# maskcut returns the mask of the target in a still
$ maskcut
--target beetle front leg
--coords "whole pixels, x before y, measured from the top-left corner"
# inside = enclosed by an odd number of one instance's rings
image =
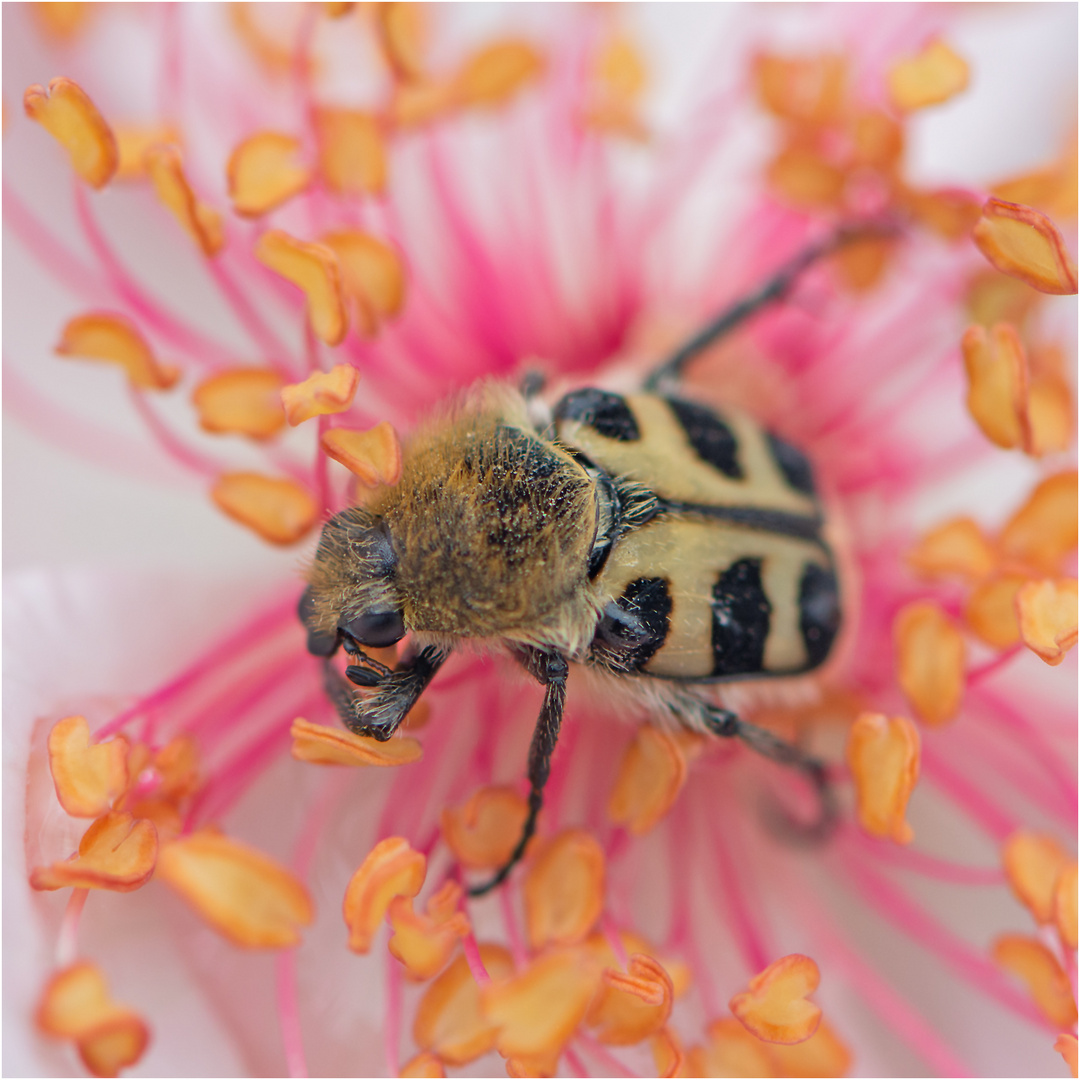
[[[428,646],[407,663],[392,671],[361,653],[353,654],[353,659],[360,662],[350,665],[347,671],[352,681],[360,685],[374,687],[375,693],[364,698],[357,694],[327,658],[324,662],[324,687],[344,725],[355,734],[385,741],[391,737],[446,659],[448,654],[433,646]]]
[[[544,701],[534,731],[528,758],[528,777],[530,784],[527,817],[517,844],[507,861],[487,883],[468,890],[470,896],[479,897],[499,886],[508,876],[515,865],[520,861],[535,830],[538,815],[543,803],[543,791],[549,777],[551,758],[556,745],[564,711],[568,663],[565,657],[557,653],[545,653],[530,648],[522,657],[523,666],[546,687]]]

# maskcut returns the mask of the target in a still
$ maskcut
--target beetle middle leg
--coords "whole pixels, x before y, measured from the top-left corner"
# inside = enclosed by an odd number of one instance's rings
[[[737,738],[756,752],[776,763],[800,770],[813,785],[818,799],[818,814],[814,821],[807,823],[796,822],[786,817],[777,820],[778,827],[796,840],[818,842],[827,839],[835,829],[838,819],[838,810],[825,763],[765,728],[743,721],[734,712],[708,702],[683,698],[674,707],[677,717],[691,719],[695,728],[702,727],[714,735],[725,738]]]
[[[529,649],[521,652],[520,658],[526,670],[545,686],[545,697],[534,731],[528,757],[528,777],[530,784],[527,817],[517,844],[506,862],[488,882],[467,891],[472,898],[482,896],[500,885],[523,856],[525,850],[535,831],[537,818],[543,803],[543,791],[549,777],[551,758],[556,746],[564,710],[568,662],[561,654]]]

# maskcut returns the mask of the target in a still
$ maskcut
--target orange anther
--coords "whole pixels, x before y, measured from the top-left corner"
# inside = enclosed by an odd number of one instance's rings
[[[417,740],[405,737],[397,737],[384,741],[357,735],[340,728],[312,723],[298,717],[292,724],[290,731],[293,741],[291,754],[295,759],[315,764],[358,766],[398,766],[412,763],[422,756],[422,746]]]
[[[82,962],[60,971],[51,978],[44,991],[35,1016],[37,1027],[45,1034],[74,1041],[87,1068],[96,1077],[114,1077],[140,1059],[149,1041],[149,1031],[141,1019],[130,1010],[112,1001],[104,977],[93,964]]]
[[[1076,645],[1078,636],[1078,591],[1076,578],[1030,581],[1020,587],[1016,595],[1016,601],[1021,638],[1026,645],[1049,665],[1054,666],[1061,663],[1066,653]]]
[[[40,85],[31,85],[24,93],[24,108],[27,116],[41,124],[66,150],[76,173],[92,187],[99,189],[105,186],[115,173],[119,160],[119,152],[113,133],[90,98],[76,82],[59,76],[50,81],[48,92]]]
[[[370,948],[375,935],[392,900],[398,896],[415,897],[423,884],[426,873],[426,859],[421,853],[414,851],[404,838],[391,837],[378,842],[349,881],[343,904],[343,914],[349,930],[349,948],[358,953],[366,953]]]
[[[466,62],[455,80],[458,98],[467,105],[499,105],[505,103],[529,82],[540,75],[544,67],[543,58],[528,42],[508,40],[494,43],[473,54]]]
[[[1075,1080],[1078,1074],[1078,1041],[1076,1036],[1065,1033],[1058,1035],[1053,1047],[1060,1053],[1067,1066],[1071,1069],[1071,1073]]]
[[[982,431],[995,444],[1006,449],[1029,444],[1027,400],[1028,384],[1026,355],[1015,328],[1008,324],[996,324],[989,333],[980,325],[969,326],[962,339],[962,348],[968,383],[967,408]]]
[[[68,2],[60,0],[57,2],[36,2],[28,5],[46,34],[59,41],[68,42],[79,36],[95,12],[96,5],[85,2]]]
[[[1001,272],[1020,279],[1041,292],[1060,295],[1071,295],[1077,293],[1077,271],[1059,231],[1046,215],[1029,207],[991,197],[983,207],[981,216],[973,231],[974,242],[993,266]]]
[[[647,85],[647,71],[642,53],[628,37],[619,33],[604,45],[596,61],[596,75],[603,85],[606,95],[623,105],[629,105],[641,95]]]
[[[425,1051],[415,1056],[401,1068],[398,1076],[402,1078],[444,1078],[446,1074],[441,1061],[434,1055]]]
[[[882,278],[894,250],[896,242],[892,238],[868,237],[845,244],[833,255],[832,260],[837,269],[844,284],[853,291],[864,291],[874,287]]]
[[[176,128],[165,124],[150,126],[118,126],[114,132],[117,143],[119,155],[118,167],[115,176],[116,181],[134,181],[147,177],[146,153],[153,147],[159,144],[180,144],[180,135]]]
[[[674,999],[678,1000],[690,987],[693,977],[689,965],[675,955],[665,954],[651,945],[646,939],[631,931],[621,930],[617,933],[625,955],[641,954],[656,960],[663,968],[671,981]],[[598,931],[593,933],[586,939],[585,946],[591,950],[602,968],[620,966],[621,961],[607,935]]]
[[[594,837],[583,830],[566,830],[534,852],[525,878],[523,892],[526,925],[530,944],[535,950],[550,944],[568,945],[583,941],[602,912],[604,899],[605,862],[602,850]]]
[[[281,75],[295,70],[297,62],[295,46],[291,37],[286,43],[283,34],[271,34],[262,26],[256,13],[259,9],[244,3],[235,3],[228,6],[228,17],[232,28],[257,61],[272,75]],[[306,70],[307,63],[302,61]]]
[[[854,148],[853,164],[859,166],[883,170],[889,170],[895,167],[902,156],[904,147],[904,133],[902,125],[883,111],[873,110],[857,114],[853,124],[852,133]]]
[[[692,1075],[685,1071],[686,1058],[677,1035],[669,1027],[665,1027],[649,1040],[657,1077],[670,1078]],[[708,1074],[703,1070],[699,1070],[695,1075],[704,1076]],[[737,1073],[736,1075],[753,1075],[749,1073]]]
[[[230,156],[227,166],[228,191],[236,213],[246,217],[258,217],[281,205],[306,188],[311,180],[311,170],[296,159],[300,151],[300,139],[279,132],[263,131],[249,137],[238,144]]]
[[[1059,875],[1069,863],[1068,856],[1056,841],[1049,836],[1023,831],[1012,834],[1004,846],[1002,856],[1005,871],[1014,893],[1042,925],[1053,920],[1055,889]]]
[[[1016,934],[1006,934],[995,940],[992,952],[994,960],[1001,966],[1024,981],[1033,1000],[1052,1024],[1059,1028],[1072,1028],[1077,1022],[1077,1009],[1072,992],[1069,978],[1052,952],[1038,939]]]
[[[1035,207],[1055,219],[1075,219],[1077,215],[1077,143],[1075,133],[1062,155],[1049,165],[995,185],[991,193],[1002,200]]]
[[[1064,351],[1053,345],[1033,347],[1029,352],[1029,373],[1028,412],[1030,432],[1030,444],[1026,449],[1030,455],[1039,456],[1066,449],[1069,444],[1073,430],[1073,394],[1065,373]]]
[[[144,163],[159,200],[173,215],[206,256],[213,257],[224,247],[225,237],[221,216],[217,211],[198,200],[184,173],[180,151],[174,146],[154,145],[144,153]]]
[[[397,127],[406,128],[427,124],[442,116],[454,107],[456,103],[454,83],[444,80],[426,80],[418,82],[401,83],[395,88],[391,104],[391,114],[393,122]]]
[[[387,158],[384,139],[378,120],[370,113],[338,108],[322,107],[315,112],[315,127],[318,141],[320,170],[327,187],[334,193],[349,195],[379,195],[385,190],[387,175]]]
[[[369,336],[375,333],[379,320],[393,318],[401,309],[405,300],[406,279],[404,267],[398,253],[389,245],[374,237],[356,230],[342,230],[322,236],[321,241],[333,250],[338,257],[344,291],[355,303],[358,309],[360,328]]]
[[[558,1074],[560,1051],[534,1056],[512,1056],[507,1058],[505,1064],[507,1075],[512,1078],[520,1078],[524,1080],[534,1078],[553,1078]]]
[[[378,4],[375,10],[377,31],[384,56],[397,77],[407,81],[417,81],[423,74],[424,23],[420,6],[414,3],[391,2]]]
[[[57,722],[50,731],[48,742],[49,763],[58,799],[67,813],[75,817],[95,818],[106,812],[128,784],[128,742],[121,736],[99,744],[91,744],[89,726],[84,717],[70,716]]]
[[[286,422],[280,396],[283,380],[274,370],[258,368],[236,368],[208,378],[198,385],[193,394],[193,402],[199,414],[200,427],[211,433],[237,433],[256,439],[267,439],[279,432]]]
[[[163,845],[179,837],[183,829],[184,821],[183,816],[174,803],[159,797],[151,797],[128,804],[124,804],[123,808],[132,814],[134,818],[152,823],[157,833],[159,845]]]
[[[799,1078],[812,1077],[843,1077],[848,1075],[852,1060],[852,1054],[823,1018],[816,1033],[804,1042],[789,1046],[772,1044],[767,1049],[779,1076]]]
[[[292,544],[304,536],[316,522],[318,515],[318,505],[309,493],[295,481],[287,479],[277,479],[254,473],[241,472],[225,474],[215,482],[211,495],[216,505],[227,515],[256,532],[268,542],[281,545]]]
[[[771,1077],[776,1075],[770,1053],[771,1046],[763,1042],[744,1027],[738,1020],[725,1018],[711,1023],[708,1028],[708,1043],[703,1047],[697,1046],[688,1051],[685,1075],[697,1077]]]
[[[969,236],[980,216],[981,210],[981,201],[970,193],[959,189],[942,189],[930,191],[905,191],[901,200],[916,221],[948,241],[956,241]]]
[[[917,55],[896,63],[888,72],[887,81],[890,97],[894,105],[902,111],[910,111],[945,102],[967,88],[969,75],[967,63],[940,40],[933,40]]]
[[[1037,486],[1024,504],[1009,521],[998,538],[998,546],[1004,558],[1032,568],[1043,575],[1054,575],[1059,571],[1063,558],[1077,547],[1078,516],[1077,471],[1071,470],[1048,477]]]
[[[185,899],[208,924],[235,944],[250,948],[278,949],[296,945],[300,940],[299,928],[311,924],[313,908],[308,892],[301,882],[277,862],[259,851],[212,831],[202,830],[164,846],[159,857],[158,874]]]
[[[451,1066],[463,1066],[493,1049],[497,1028],[481,1014],[480,993],[464,956],[460,955],[428,987],[418,1005],[413,1026],[413,1037],[416,1045],[437,1055],[440,1060]],[[499,945],[479,945],[481,960],[489,977],[496,981],[508,978],[514,970],[510,952]]]
[[[589,1006],[585,1022],[599,1042],[611,1045],[633,1045],[659,1032],[667,1022],[671,1012],[674,995],[672,981],[661,964],[648,955],[636,954],[630,957],[627,972],[610,967],[603,970],[601,987]]]
[[[130,812],[110,811],[95,821],[84,835],[79,845],[78,854],[69,860],[34,869],[29,877],[33,889],[49,891],[67,887],[101,889],[120,892],[130,892],[143,886],[153,874],[158,853],[158,838],[153,824],[145,820],[136,821]]]
[[[588,950],[577,948],[552,950],[532,962],[525,970],[480,988],[482,1014],[498,1028],[496,1047],[503,1056],[527,1059],[543,1059],[558,1054],[583,1019],[589,1004],[600,983],[600,969]]]
[[[148,344],[134,324],[123,315],[92,311],[67,322],[55,351],[60,355],[74,358],[98,360],[117,364],[124,370],[133,386],[147,390],[167,390],[175,384],[180,374],[179,369],[158,363]]]
[[[353,2],[346,2],[346,0],[329,0],[323,3],[323,9],[329,19],[337,19],[349,14],[357,5]]]
[[[394,485],[400,480],[402,469],[402,456],[400,442],[394,429],[386,420],[367,430],[360,431],[337,428],[325,432],[320,440],[323,451],[351,471],[363,486],[371,488],[381,485]]]
[[[767,173],[768,182],[781,196],[794,205],[802,207],[820,207],[834,205],[839,201],[843,192],[845,177],[843,170],[826,160],[814,150],[796,145],[780,152],[769,166]]]
[[[819,970],[814,960],[799,954],[792,954],[776,961],[750,980],[748,991],[736,995],[729,1004],[732,1012],[749,1031],[765,1042],[790,1044],[805,1041],[817,1030],[821,1017],[821,1009],[806,998],[818,987],[820,976]]]
[[[860,715],[850,729],[847,747],[847,758],[856,789],[857,814],[861,827],[872,836],[891,839],[900,844],[908,844],[913,838],[913,832],[904,817],[909,799],[919,775],[920,755],[920,742],[917,730],[911,721],[902,717],[888,718],[881,714],[867,712]]]
[[[444,808],[441,815],[441,828],[445,842],[461,864],[469,869],[490,869],[500,867],[506,863],[520,838],[528,812],[526,800],[513,788],[496,786],[478,789],[461,808],[451,807]]]
[[[1028,580],[1021,575],[1006,574],[981,583],[972,590],[965,603],[964,620],[971,630],[981,639],[995,648],[1002,649],[1011,647],[1020,640],[1020,631],[1015,602],[1018,589]]]
[[[414,910],[412,897],[396,896],[388,907],[388,918],[394,932],[388,943],[389,950],[406,968],[410,976],[418,980],[425,980],[433,977],[445,966],[460,939],[470,932],[470,922],[464,912],[458,910],[462,896],[462,889],[456,882],[449,881],[428,901],[426,914],[419,914]]]
[[[969,580],[977,580],[988,576],[996,565],[996,555],[993,547],[980,528],[971,518],[964,517],[947,522],[925,534],[907,556],[908,564],[918,572],[930,577],[953,576]]]
[[[632,835],[641,835],[653,828],[669,811],[684,784],[687,773],[687,760],[674,736],[657,727],[646,725],[640,728],[624,753],[607,808],[608,818],[615,824],[625,826]]]
[[[344,337],[347,329],[347,319],[337,258],[330,249],[321,244],[303,242],[279,230],[271,230],[261,235],[255,246],[255,256],[267,267],[301,289],[306,295],[308,317],[315,334],[328,345],[338,345]]]
[[[1078,947],[1078,868],[1076,860],[1072,860],[1060,870],[1054,889],[1053,902],[1053,919],[1065,948],[1074,950]]]
[[[1007,322],[1022,328],[1028,316],[1040,301],[1042,295],[1022,281],[1001,274],[988,267],[972,276],[966,300],[966,307],[972,319],[988,327],[999,322]]]
[[[965,645],[961,633],[943,610],[934,602],[922,601],[909,604],[900,611],[894,622],[893,631],[897,657],[898,678],[900,685],[919,717],[926,723],[936,725],[950,720],[960,708],[964,686]]]
[[[759,97],[766,108],[780,118],[808,124],[825,124],[840,120],[844,102],[847,78],[847,62],[843,56],[826,54],[814,57],[788,58],[766,55],[757,60],[755,72]]]
[[[300,383],[281,387],[280,399],[284,406],[286,418],[291,427],[319,415],[330,415],[346,411],[352,404],[360,378],[358,371],[349,364],[338,364],[329,372],[316,372]]]

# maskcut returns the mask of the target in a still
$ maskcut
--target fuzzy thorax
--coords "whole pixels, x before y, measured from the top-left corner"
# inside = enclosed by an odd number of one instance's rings
[[[597,528],[597,498],[594,482],[567,452],[533,433],[514,406],[521,400],[504,392],[434,421],[416,434],[406,447],[401,481],[362,508],[349,509],[328,522],[310,574],[317,623],[326,631],[374,607],[390,606],[403,612],[405,628],[426,638],[452,645],[461,639],[514,641],[578,653],[591,641],[598,615],[586,571]],[[387,566],[380,535],[388,540],[394,564]]]

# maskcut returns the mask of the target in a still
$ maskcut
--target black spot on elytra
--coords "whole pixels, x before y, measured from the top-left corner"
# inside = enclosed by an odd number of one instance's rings
[[[714,672],[715,676],[759,673],[763,671],[764,651],[770,627],[771,605],[762,587],[760,558],[748,558],[736,562],[720,575],[713,589],[712,607],[713,611],[712,642],[714,654]]]
[[[799,597],[799,623],[808,655],[808,667],[815,667],[824,662],[839,630],[841,617],[837,578],[833,571],[813,563],[807,563],[800,582]]]
[[[629,583],[619,599],[608,604],[598,625],[592,646],[593,652],[608,666],[615,670],[626,672],[640,671],[667,638],[672,604],[667,580],[662,578],[642,578]]]
[[[740,480],[744,475],[738,457],[738,443],[731,429],[710,409],[677,399],[669,399],[669,404],[692,447],[699,457],[731,479]]]
[[[770,432],[766,432],[767,441],[775,461],[790,486],[795,490],[808,495],[815,495],[815,488],[812,469],[808,460],[800,450]]]
[[[592,428],[602,436],[620,441],[637,441],[640,437],[640,431],[632,412],[624,399],[618,395],[593,388],[588,388],[570,392],[555,405],[554,414],[555,420],[576,420]]]

